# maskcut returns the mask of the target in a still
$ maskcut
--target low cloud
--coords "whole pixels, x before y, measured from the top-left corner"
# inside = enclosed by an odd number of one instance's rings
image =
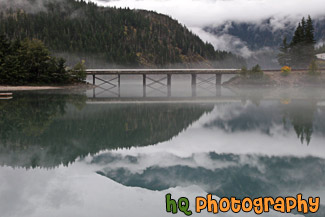
[[[307,1],[303,0],[231,0],[179,0],[175,1],[171,0],[88,0],[104,6],[129,7],[131,8],[152,10],[169,15],[190,27],[218,26],[223,24],[228,21],[241,22],[258,23],[273,16],[272,23],[275,29],[283,27],[284,18],[296,22],[303,16],[307,16],[309,14],[313,17],[323,16],[325,3],[323,0],[311,0]]]
[[[216,48],[214,49],[225,50],[230,51],[245,58],[249,58],[253,55],[253,51],[250,50],[245,42],[244,42],[237,37],[231,35],[224,32],[220,32],[219,34],[213,34],[203,30],[202,28],[195,27],[191,29],[193,33],[200,36],[200,37],[203,41],[207,41],[211,43]]]
[[[50,2],[61,2],[64,0],[0,0],[0,10],[5,10],[10,8],[17,9],[21,9],[28,13],[36,13],[42,11],[46,11],[46,4]]]

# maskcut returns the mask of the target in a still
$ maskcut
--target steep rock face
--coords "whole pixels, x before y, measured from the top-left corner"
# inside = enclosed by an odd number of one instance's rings
[[[43,41],[51,50],[61,54],[77,54],[77,56],[93,57],[93,59],[101,59],[104,63],[127,66],[166,67],[174,67],[180,65],[188,67],[207,67],[243,65],[244,61],[228,52],[216,51],[211,44],[205,43],[197,36],[176,21],[167,16],[153,12],[148,11],[99,7],[93,3],[79,2],[72,0],[62,0],[58,1],[50,0],[44,1],[41,6],[39,1],[30,1],[28,5],[19,3],[6,5],[0,4],[1,11],[0,20],[0,34],[4,34],[11,38],[37,38]]]

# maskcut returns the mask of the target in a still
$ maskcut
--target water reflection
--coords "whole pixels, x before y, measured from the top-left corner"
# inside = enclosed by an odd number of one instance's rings
[[[324,123],[323,119],[324,117],[323,115],[319,115],[317,112],[317,102],[313,100],[307,100],[306,102],[302,103],[294,103],[290,105],[291,107],[285,111],[284,121],[284,125],[285,125],[287,120],[289,120],[293,126],[298,138],[300,139],[301,143],[304,143],[306,140],[307,146],[310,142],[314,127],[313,123],[316,115],[317,121],[315,124],[315,128],[317,128],[320,133],[324,134],[325,132],[324,127],[319,125]]]
[[[219,154],[215,152],[207,153],[196,153],[188,157],[181,157],[170,154],[164,154],[164,158],[173,161],[168,164],[158,165],[154,163],[154,159],[160,158],[155,155],[123,156],[110,153],[103,154],[98,156],[93,159],[92,163],[102,165],[106,163],[108,166],[97,172],[126,186],[140,187],[152,190],[165,190],[174,187],[180,186],[185,187],[193,185],[197,185],[203,188],[207,192],[212,193],[221,197],[230,197],[234,195],[239,198],[250,197],[256,198],[262,196],[271,196],[276,197],[280,195],[288,195],[291,193],[298,193],[307,189],[316,192],[325,186],[325,159],[314,157],[302,157],[288,156],[284,157],[276,156],[250,155],[226,154]],[[144,165],[148,161],[152,162],[152,164]]]
[[[310,143],[313,132],[320,134],[325,135],[325,129],[324,120],[325,122],[324,109],[320,107],[318,109],[316,100],[294,100],[289,102],[280,100],[277,101],[260,103],[258,106],[254,104],[248,104],[245,106],[235,106],[225,114],[219,116],[205,124],[204,127],[211,128],[218,128],[224,130],[225,132],[232,133],[240,131],[244,132],[257,130],[268,135],[273,135],[272,128],[279,127],[282,125],[282,129],[284,133],[289,131],[293,128],[302,144],[306,143],[307,145]]]
[[[244,105],[240,103],[222,104],[216,105],[213,111],[203,116],[191,127],[174,139],[151,148],[136,148],[129,150],[120,150],[113,152],[104,152],[92,158],[91,164],[100,166],[98,174],[113,180],[128,187],[139,187],[155,191],[166,191],[171,188],[182,187],[198,186],[206,192],[222,197],[230,197],[235,195],[239,198],[250,197],[281,196],[291,196],[300,193],[311,196],[325,196],[325,152],[324,139],[325,131],[324,120],[325,116],[323,107],[319,107],[314,100],[294,100],[289,103],[285,103],[281,100],[261,101],[259,105],[248,103]],[[322,204],[319,213],[304,216],[324,216],[325,208]],[[310,139],[313,132],[313,140]]]
[[[192,102],[126,103],[98,102],[90,101],[81,94],[47,94],[43,93],[23,94],[16,94],[12,101],[0,101],[0,165],[0,210],[9,216],[44,216],[44,213],[50,213],[54,216],[70,216],[78,211],[78,216],[126,216],[125,207],[120,208],[119,204],[127,202],[132,197],[133,216],[145,216],[143,204],[149,204],[150,212],[157,216],[169,216],[164,209],[164,194],[171,192],[176,195],[193,197],[211,192],[219,197],[227,196],[246,197],[293,195],[303,192],[304,196],[325,196],[325,108],[321,102],[322,98],[304,96],[294,97],[290,96],[274,97],[261,91],[256,91],[258,97],[243,91],[230,97],[234,101],[217,98],[212,103]],[[319,213],[310,216],[324,217],[325,212],[323,199]],[[272,212],[261,216],[283,216]],[[21,202],[21,207],[15,206],[15,201]],[[231,212],[223,216],[232,216]],[[24,168],[35,168],[28,171]]]
[[[53,167],[62,164],[67,165],[77,158],[97,153],[102,150],[126,147],[151,145],[171,139],[186,128],[203,114],[212,110],[213,106],[169,104],[158,105],[136,104],[130,105],[120,104],[110,105],[86,104],[86,98],[81,95],[61,95],[45,94],[37,95],[26,95],[16,96],[13,101],[1,102],[0,121],[0,148],[1,152],[0,163],[4,165],[30,167]]]

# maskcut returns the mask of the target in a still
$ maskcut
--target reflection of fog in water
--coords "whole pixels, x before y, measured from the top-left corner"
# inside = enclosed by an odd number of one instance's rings
[[[111,216],[122,217],[130,215],[135,216],[171,216],[165,212],[164,195],[171,192],[175,199],[182,196],[189,196],[193,212],[195,196],[204,196],[208,192],[220,197],[225,196],[245,197],[292,195],[303,192],[304,196],[321,196],[321,205],[325,205],[322,199],[325,195],[325,121],[324,108],[318,99],[311,99],[306,91],[303,99],[287,96],[277,98],[267,92],[259,92],[256,96],[243,91],[237,96],[240,100],[233,102],[210,104],[133,104],[95,105],[85,103],[85,99],[56,96],[49,98],[45,96],[23,97],[7,104],[1,104],[0,138],[0,163],[7,166],[0,167],[0,206],[1,216],[24,216],[31,217],[54,216]],[[290,216],[294,215],[271,212],[260,215],[267,217]],[[324,217],[324,206],[318,214],[305,216]],[[256,216],[252,213],[241,213],[240,216]],[[230,213],[217,214],[223,216],[235,216]],[[205,212],[194,216],[209,216]],[[37,113],[31,113],[37,104]]]
[[[286,156],[286,157],[251,155],[218,154],[213,152],[202,154],[195,153],[190,157],[184,158],[169,154],[141,154],[136,157],[115,155],[108,153],[95,157],[92,163],[101,164],[108,161],[107,167],[97,172],[127,186],[133,186],[140,187],[152,190],[165,190],[170,188],[179,186],[186,187],[193,185],[198,185],[207,192],[222,196],[230,197],[234,195],[239,198],[250,197],[287,195],[300,193],[309,190],[316,192],[324,187],[325,183],[325,176],[324,172],[325,160],[320,158],[312,157],[300,157]]]
[[[324,112],[325,110],[321,108],[317,108],[317,103],[313,100],[308,100],[304,101],[298,100],[294,100],[287,105],[277,101],[261,103],[257,106],[250,104],[244,106],[234,106],[226,112],[219,112],[217,117],[204,125],[206,128],[218,128],[223,130],[227,133],[252,131],[256,130],[271,136],[276,136],[282,133],[286,133],[292,130],[296,132],[298,138],[300,139],[301,143],[306,143],[308,146],[311,141],[312,135],[314,133],[318,135],[325,135],[325,128],[324,123],[325,119]]]
[[[229,197],[235,195],[242,198],[247,196],[254,197],[265,196],[294,195],[302,193],[306,196],[325,196],[325,171],[324,120],[323,110],[319,108],[312,102],[292,102],[288,105],[277,101],[261,103],[257,106],[249,103],[244,106],[240,104],[233,104],[216,106],[212,112],[204,116],[179,136],[170,141],[161,143],[153,147],[133,148],[129,150],[120,150],[113,152],[105,152],[94,157],[91,163],[102,166],[98,173],[125,185],[160,191],[179,186],[186,187],[197,185],[206,192]],[[323,216],[325,207],[321,207],[319,214],[313,216]]]

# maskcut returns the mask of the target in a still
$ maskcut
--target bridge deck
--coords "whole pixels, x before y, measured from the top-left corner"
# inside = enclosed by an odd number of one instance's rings
[[[167,74],[171,75],[178,74],[221,74],[219,75],[226,74],[239,74],[241,71],[241,69],[87,69],[86,71],[87,75],[123,75],[121,74],[128,75],[138,75]],[[270,73],[280,72],[282,70],[280,69],[268,69],[262,71]],[[308,71],[308,69],[292,69],[292,72],[304,72]],[[325,72],[325,68],[320,68],[319,71],[323,73]]]
[[[150,74],[236,74],[240,73],[241,69],[87,69],[86,71],[88,75],[107,75],[111,74],[114,75],[118,74],[133,75],[137,74],[141,75]]]

